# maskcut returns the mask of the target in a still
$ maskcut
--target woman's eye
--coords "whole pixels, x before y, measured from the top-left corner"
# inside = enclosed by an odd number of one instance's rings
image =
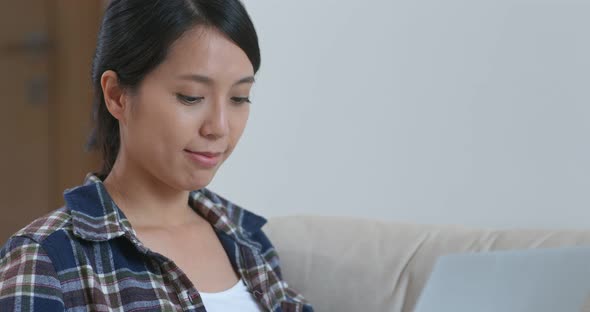
[[[190,105],[191,104],[196,104],[200,102],[205,98],[203,97],[196,97],[188,96],[180,94],[177,94],[177,97],[180,101]]]
[[[237,104],[242,104],[248,102],[246,103],[251,103],[249,97],[231,97],[232,101]]]

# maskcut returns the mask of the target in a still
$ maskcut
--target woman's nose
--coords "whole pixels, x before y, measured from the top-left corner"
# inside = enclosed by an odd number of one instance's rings
[[[228,123],[227,108],[224,100],[219,99],[209,103],[209,108],[205,111],[206,116],[205,116],[203,124],[201,128],[201,135],[205,137],[209,137],[213,139],[219,138],[227,135],[229,127]]]

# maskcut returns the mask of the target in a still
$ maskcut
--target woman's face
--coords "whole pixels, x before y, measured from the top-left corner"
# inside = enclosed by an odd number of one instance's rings
[[[129,104],[125,110],[126,122],[121,127],[121,148],[125,150],[126,162],[131,162],[155,178],[177,189],[188,190],[200,189],[210,182],[221,165],[230,155],[236,146],[244,130],[249,114],[249,97],[254,78],[253,66],[244,51],[215,29],[198,27],[186,33],[172,45],[164,62],[147,75],[136,91],[128,96]],[[191,152],[203,152],[220,153],[213,159],[199,157]]]

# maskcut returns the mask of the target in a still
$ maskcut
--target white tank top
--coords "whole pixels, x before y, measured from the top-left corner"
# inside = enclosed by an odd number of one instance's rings
[[[221,292],[209,293],[199,292],[204,305],[207,312],[232,312],[236,311],[245,312],[259,312],[264,311],[257,302],[254,296],[250,293],[241,278],[235,285],[228,289]]]

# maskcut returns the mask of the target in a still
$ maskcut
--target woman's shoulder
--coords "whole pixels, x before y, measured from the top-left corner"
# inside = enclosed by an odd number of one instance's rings
[[[14,244],[17,242],[22,242],[23,244],[29,240],[42,244],[46,239],[54,234],[54,233],[62,231],[67,231],[70,226],[71,228],[71,215],[69,209],[64,206],[53,210],[35,219],[28,224],[12,234],[0,249],[0,259],[2,256],[3,252],[5,252],[9,244],[14,248]]]
[[[262,228],[267,222],[266,218],[247,209],[231,201],[225,197],[207,188],[199,190],[204,197],[214,203],[231,221],[246,238],[252,245],[256,246],[259,252],[276,272],[279,277],[282,278],[282,273],[279,264],[278,255],[273,244]]]
[[[225,197],[206,188],[199,190],[204,197],[210,200],[227,214],[231,221],[247,233],[247,239],[258,247],[259,254],[270,267],[276,276],[275,282],[280,285],[286,295],[294,301],[303,304],[303,311],[314,311],[307,300],[303,295],[293,288],[284,280],[279,255],[270,239],[263,229],[263,225],[267,223],[266,218],[231,201]]]
[[[58,244],[65,243],[63,237],[70,237],[64,233],[70,223],[71,216],[64,206],[37,218],[10,236],[6,242],[0,247],[0,284],[0,292],[2,296],[0,300],[0,311],[16,311],[20,304],[26,300],[26,311],[63,311],[64,307],[58,274],[55,266],[57,257],[63,251]]]
[[[228,216],[230,220],[246,234],[248,240],[258,247],[260,253],[276,272],[280,279],[282,277],[282,273],[280,268],[278,255],[273,244],[262,228],[267,222],[266,218],[251,211],[231,201],[225,197],[206,188],[200,190],[204,196],[214,203]]]
[[[258,232],[267,222],[266,218],[230,200],[226,197],[207,188],[203,188],[198,191],[206,198],[212,202],[227,216],[229,220],[243,231],[244,231],[248,234],[252,234]]]

